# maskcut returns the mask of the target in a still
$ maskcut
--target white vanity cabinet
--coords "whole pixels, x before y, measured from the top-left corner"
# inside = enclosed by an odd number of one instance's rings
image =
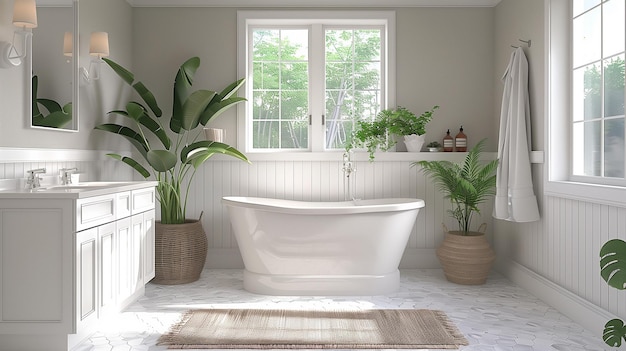
[[[36,192],[17,192],[12,195],[4,191],[0,192],[0,350],[65,350],[92,332],[97,325],[110,315],[117,313],[144,293],[145,284],[154,277],[155,182],[126,182],[100,187],[93,187],[43,190]]]

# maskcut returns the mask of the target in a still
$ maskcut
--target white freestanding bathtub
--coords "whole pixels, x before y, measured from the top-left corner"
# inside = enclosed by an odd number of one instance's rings
[[[311,202],[249,197],[224,197],[222,203],[227,206],[234,233],[245,264],[243,280],[245,290],[255,293],[270,295],[377,295],[396,291],[399,286],[399,264],[420,208],[424,207],[424,201],[419,199],[399,198],[347,201],[343,202]]]

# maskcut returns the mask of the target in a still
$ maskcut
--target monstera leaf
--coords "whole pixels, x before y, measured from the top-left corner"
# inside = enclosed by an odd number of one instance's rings
[[[602,247],[600,252],[601,262],[600,260],[601,275],[604,280],[612,287],[617,289],[624,290],[626,282],[626,242],[619,239],[614,239],[605,243]]]
[[[610,286],[620,290],[624,290],[626,282],[626,242],[619,239],[612,239],[604,244],[600,251],[600,259],[601,276]],[[613,319],[605,324],[603,335],[603,339],[607,345],[614,347],[621,347],[622,340],[626,340],[626,327],[621,319]]]
[[[626,340],[626,327],[623,321],[619,319],[613,319],[605,324],[603,335],[603,339],[606,344],[613,347],[620,347],[623,339]]]

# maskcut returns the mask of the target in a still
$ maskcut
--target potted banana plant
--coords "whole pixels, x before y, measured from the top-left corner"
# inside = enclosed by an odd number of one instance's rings
[[[135,90],[143,102],[131,101],[126,104],[125,109],[113,110],[108,114],[125,116],[131,126],[108,123],[97,125],[95,129],[108,132],[127,139],[136,149],[140,159],[113,153],[107,155],[128,165],[145,178],[153,177],[158,183],[156,190],[161,217],[156,226],[155,243],[155,275],[154,282],[164,284],[179,284],[191,282],[199,279],[207,254],[207,239],[199,219],[188,219],[186,215],[187,200],[191,184],[198,168],[215,154],[224,154],[249,163],[245,155],[233,147],[225,143],[203,140],[203,127],[210,121],[231,107],[246,100],[235,95],[244,82],[241,78],[219,92],[204,89],[192,91],[193,77],[200,64],[199,57],[192,57],[183,63],[178,70],[173,87],[173,109],[169,120],[162,120],[163,114],[153,93],[127,69],[107,58],[103,59],[118,76]]]
[[[458,284],[473,285],[483,284],[486,280],[495,256],[483,232],[484,224],[475,231],[471,231],[471,222],[474,214],[480,214],[479,205],[495,195],[497,159],[484,164],[480,161],[485,139],[483,139],[469,151],[461,165],[446,160],[434,161],[420,161],[412,163],[412,166],[422,166],[421,171],[431,178],[439,189],[452,204],[452,209],[447,211],[458,223],[459,231],[450,231],[444,226],[445,236],[441,245],[437,250],[437,255],[441,263],[447,279]]]

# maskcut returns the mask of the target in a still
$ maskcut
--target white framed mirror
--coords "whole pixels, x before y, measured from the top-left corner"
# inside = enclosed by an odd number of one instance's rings
[[[26,109],[30,127],[34,128],[74,132],[78,131],[79,122],[78,109],[78,86],[77,82],[78,56],[73,54],[78,51],[78,41],[74,33],[78,33],[78,0],[37,0],[37,7],[38,27],[33,29],[33,35],[28,38],[26,48],[27,55],[24,61],[27,78],[26,86],[28,99]]]

